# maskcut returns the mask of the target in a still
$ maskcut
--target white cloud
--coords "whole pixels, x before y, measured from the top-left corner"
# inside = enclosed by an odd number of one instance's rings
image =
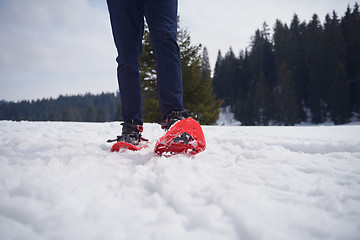
[[[220,1],[216,0],[180,0],[179,3],[180,14],[183,25],[188,26],[193,42],[200,43],[208,47],[211,65],[214,66],[219,48],[224,55],[231,46],[236,54],[250,45],[251,38],[258,28],[262,28],[262,24],[266,21],[270,28],[272,29],[276,19],[280,19],[283,23],[290,23],[293,17],[296,12],[301,21],[309,21],[314,13],[318,14],[322,21],[326,14],[336,10],[339,16],[343,15],[349,3],[351,7],[355,4],[356,0],[343,1],[335,0],[320,0],[316,1],[310,0],[300,0],[296,1],[284,0],[259,0],[253,1],[231,0],[224,0]]]
[[[60,94],[74,94],[88,92],[117,91],[116,73],[116,50],[113,42],[108,14],[105,0],[63,0],[59,1],[39,0],[0,0],[0,99],[12,100],[42,98],[51,96],[56,97]],[[276,19],[289,24],[295,12],[301,20],[309,21],[313,13],[317,13],[320,19],[324,19],[326,13],[330,13],[335,9],[339,16],[343,15],[348,4],[352,7],[357,0],[340,1],[336,0],[300,0],[296,1],[284,0],[274,0],[270,1],[262,0],[252,1],[230,0],[179,0],[179,11],[183,26],[188,28],[193,44],[200,43],[208,47],[211,65],[215,65],[217,53],[219,49],[225,54],[231,46],[236,54],[249,46],[251,37],[257,28],[261,28],[265,20],[272,29]]]
[[[103,8],[96,8],[92,6],[85,0],[64,0],[60,1],[32,0],[23,1],[19,0],[9,0],[0,3],[0,27],[2,34],[0,38],[0,97],[11,100],[39,98],[43,96],[58,96],[59,94],[110,91],[117,91],[115,58],[116,54],[112,38],[108,14]]]

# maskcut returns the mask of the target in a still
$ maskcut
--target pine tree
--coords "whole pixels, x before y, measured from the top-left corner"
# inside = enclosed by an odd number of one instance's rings
[[[253,38],[251,51],[249,57],[249,67],[250,75],[248,104],[251,106],[247,107],[255,112],[249,114],[254,116],[254,123],[258,125],[267,125],[272,117],[273,109],[273,103],[272,90],[275,86],[274,65],[274,57],[272,49],[272,45],[269,41],[266,25],[264,24],[264,31],[257,30]]]
[[[341,28],[343,33],[343,37],[346,45],[346,53],[347,57],[346,62],[346,74],[349,81],[350,95],[350,99],[351,109],[355,112],[360,113],[360,50],[360,19],[359,6],[356,2],[352,11],[349,5],[344,16],[341,21]]]
[[[232,107],[236,119],[240,121],[244,125],[254,125],[251,108],[249,106],[250,91],[249,87],[251,76],[249,65],[249,56],[246,48],[245,52],[241,52],[239,58],[239,66],[235,74],[237,92],[235,101]]]
[[[257,80],[257,84],[255,89],[253,101],[254,107],[254,118],[256,125],[262,125],[266,126],[269,122],[269,117],[268,119],[269,113],[269,102],[268,100],[269,98],[267,81],[263,71],[261,71],[259,76]]]
[[[215,66],[213,78],[213,85],[215,94],[217,99],[222,99],[224,95],[224,87],[222,83],[223,81],[223,76],[222,67],[223,59],[221,51],[220,50],[218,51],[217,60]]]
[[[277,20],[275,25],[274,32],[273,40],[274,44],[274,50],[275,56],[274,56],[276,68],[280,68],[280,67],[284,61],[289,62],[290,58],[291,51],[290,46],[290,31],[287,25],[283,25],[280,21],[281,20]]]
[[[355,99],[353,106],[354,105],[353,109],[359,114],[359,119],[360,117],[360,15],[359,6],[356,2],[355,4],[352,15],[355,20],[355,23],[354,23],[356,31],[353,32],[356,37],[357,46],[355,51],[354,51],[357,57],[355,58],[354,56],[354,59],[352,63],[355,69],[356,69],[355,72],[354,76],[356,76],[355,79],[354,89],[358,90],[354,93]]]
[[[183,77],[184,95],[184,106],[189,110],[190,114],[202,124],[214,124],[218,118],[219,112],[219,108],[222,102],[216,99],[212,86],[212,81],[210,77],[211,73],[207,51],[205,48],[202,55],[201,53],[200,55],[201,45],[191,45],[190,36],[186,30],[179,27],[178,30],[178,39],[180,50]]]
[[[323,29],[321,25],[317,15],[315,13],[312,19],[308,25],[305,37],[306,58],[307,66],[307,70],[309,77],[308,81],[309,81],[308,87],[309,97],[308,101],[312,119],[312,123],[320,123],[325,121],[327,116],[326,95],[327,95],[325,90],[327,86],[326,87],[324,72],[324,57],[325,59],[324,50],[324,42]]]
[[[332,18],[327,14],[324,26],[324,33],[326,50],[325,53],[325,70],[324,74],[326,79],[327,91],[326,101],[328,105],[328,112],[330,112],[331,119],[335,124],[340,124],[348,122],[351,116],[351,110],[349,98],[350,94],[348,81],[346,77],[345,65],[346,63],[346,49],[340,26],[340,22],[334,10]]]
[[[278,124],[292,125],[297,122],[298,112],[300,108],[300,104],[298,100],[295,87],[295,83],[289,65],[292,66],[292,64],[287,63],[292,63],[295,61],[293,45],[292,44],[292,37],[291,32],[287,25],[284,25],[278,20],[275,25],[273,41],[274,41],[274,51],[276,71],[277,84],[274,90],[274,117]]]
[[[94,104],[90,104],[86,109],[85,115],[84,117],[84,121],[87,122],[94,122],[96,119],[96,111],[94,106],[92,105]]]
[[[290,53],[289,59],[288,66],[291,72],[292,77],[294,81],[297,94],[297,109],[299,121],[307,121],[307,118],[305,110],[308,98],[308,77],[306,69],[306,65],[304,45],[304,34],[306,30],[306,22],[300,23],[297,15],[295,14],[291,23],[290,28],[290,34],[289,45]]]
[[[344,65],[339,62],[335,72],[335,77],[331,83],[332,87],[330,89],[331,98],[330,102],[331,106],[331,117],[332,121],[336,124],[340,124],[349,123],[351,114],[350,109],[350,100],[349,95],[348,82],[346,77],[346,73]]]
[[[263,29],[261,33],[263,40],[263,69],[265,76],[267,80],[267,83],[270,89],[274,87],[276,83],[275,76],[275,66],[273,50],[273,46],[270,37],[270,30],[266,22],[264,22],[263,25]]]
[[[98,107],[97,114],[96,112],[96,117],[95,121],[98,122],[105,122],[106,120],[105,114],[103,109],[102,107]]]
[[[213,93],[212,80],[210,76],[211,72],[208,54],[206,46],[205,48],[204,46],[203,51],[201,58],[202,58],[201,73],[201,79],[198,86],[196,88],[196,93],[198,104],[192,105],[189,108],[194,112],[196,120],[203,124],[214,124],[217,120],[219,115],[219,111],[222,101],[220,100],[216,100],[215,94]]]
[[[113,93],[103,93],[100,95],[91,95],[91,94],[72,96],[64,96],[60,95],[57,99],[47,99],[28,101],[23,101],[16,103],[9,103],[0,105],[0,119],[24,120],[37,121],[96,121],[96,109],[102,106],[103,112],[103,116],[102,121],[109,121],[113,120],[115,113],[115,102],[118,102],[118,97],[115,97]]]
[[[63,121],[76,121],[75,115],[72,107],[67,107],[69,108],[66,108],[63,114]]]
[[[294,81],[291,75],[290,69],[288,67],[285,61],[283,61],[278,71],[277,78],[277,86],[275,89],[275,118],[278,124],[283,125],[281,124],[288,125],[293,125],[298,122],[297,101],[296,103],[297,98],[296,93]]]
[[[202,58],[202,78],[205,78],[208,74],[211,75],[211,69],[210,64],[208,51],[206,47],[203,47]]]
[[[204,50],[203,55],[200,55],[201,45],[191,45],[190,36],[187,31],[178,25],[178,42],[180,49],[183,83],[183,92],[184,106],[189,110],[190,114],[203,124],[214,124],[218,117],[221,101],[217,101],[213,92],[212,84],[210,76],[211,73],[207,50]],[[141,64],[140,70],[142,82],[143,100],[143,110],[144,120],[149,122],[159,122],[161,119],[161,114],[157,98],[156,85],[156,69],[153,52],[151,48],[150,33],[146,30],[144,35],[143,46],[143,53],[140,60]]]
[[[354,91],[355,95],[354,104],[354,110],[357,115],[357,116],[360,120],[360,71],[356,79],[355,80],[356,83]],[[360,69],[360,64],[359,67]]]
[[[237,93],[238,89],[237,73],[239,66],[239,62],[234,53],[231,47],[223,59],[219,51],[218,59],[215,67],[214,78],[214,87],[216,94],[217,99],[221,99],[224,100],[224,106],[229,106],[233,105],[236,100]]]
[[[122,114],[122,110],[121,105],[122,104],[118,103],[116,109],[115,115],[114,117],[114,121],[122,121],[123,119]]]
[[[48,120],[49,121],[55,121],[56,119],[55,114],[53,111],[49,112],[47,121]]]
[[[180,49],[183,83],[183,93],[184,105],[190,112],[193,116],[198,113],[193,112],[192,105],[197,104],[197,91],[196,87],[200,84],[201,78],[201,69],[202,71],[201,59],[199,55],[199,51],[201,50],[201,45],[191,45],[190,35],[188,34],[187,30],[178,27],[178,42]]]

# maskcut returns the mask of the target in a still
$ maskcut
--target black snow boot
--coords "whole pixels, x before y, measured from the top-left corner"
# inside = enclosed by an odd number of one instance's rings
[[[185,119],[189,117],[188,111],[186,110],[182,110],[184,111],[173,111],[168,114],[161,124],[162,129],[166,130],[165,131],[169,130],[172,125],[178,121]]]
[[[124,126],[122,128],[122,134],[121,136],[117,136],[117,139],[112,140],[108,140],[108,142],[114,142],[112,141],[122,142],[126,142],[134,145],[138,145],[141,141],[148,141],[148,140],[142,137],[141,134],[143,131],[143,126],[141,125],[137,125],[132,123],[126,122],[125,122],[120,125]]]

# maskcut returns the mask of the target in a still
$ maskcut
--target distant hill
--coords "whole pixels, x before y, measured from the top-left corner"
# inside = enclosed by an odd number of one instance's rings
[[[118,120],[122,121],[121,113],[120,98],[118,93],[103,93],[99,95],[94,95],[89,93],[84,95],[78,95],[74,96],[62,95],[55,99],[47,99],[27,101],[9,102],[2,100],[0,102],[0,120],[13,120],[18,121],[22,120],[43,121],[67,121],[90,122],[101,122]]]

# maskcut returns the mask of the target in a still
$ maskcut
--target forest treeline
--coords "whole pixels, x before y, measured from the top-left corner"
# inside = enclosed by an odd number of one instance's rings
[[[244,125],[292,125],[301,122],[321,123],[327,121],[332,121],[336,124],[342,124],[360,116],[360,22],[359,5],[355,4],[353,8],[348,7],[344,16],[340,19],[335,11],[327,15],[323,24],[315,13],[308,23],[300,21],[296,13],[289,26],[277,20],[271,37],[268,25],[264,23],[263,28],[256,31],[251,44],[250,50],[241,51],[240,55],[236,56],[231,48],[223,57],[219,50],[213,78],[213,86],[218,99],[224,99],[224,106],[230,106],[236,118]]]
[[[73,121],[96,122],[114,121],[115,120],[122,121],[121,108],[119,103],[120,99],[119,94],[109,93],[103,93],[99,95],[94,95],[89,93],[84,95],[70,96],[60,96],[55,99],[46,99],[29,101],[9,102],[4,102],[0,103],[0,119],[11,120],[52,121]]]
[[[181,57],[184,92],[184,104],[193,118],[204,124],[214,124],[218,118],[220,106],[230,106],[236,118],[244,125],[292,125],[302,122],[320,123],[331,120],[336,124],[343,124],[360,117],[360,19],[359,6],[356,2],[353,8],[348,7],[343,17],[339,18],[336,12],[326,15],[323,25],[315,13],[308,23],[300,21],[295,13],[289,26],[277,19],[272,36],[268,25],[264,23],[263,28],[256,31],[250,47],[236,56],[231,48],[224,56],[219,52],[212,79],[207,49],[199,44],[191,45],[190,36],[186,30],[178,26],[178,40]],[[119,94],[105,93],[99,95],[88,94],[73,96],[61,96],[56,99],[45,99],[33,101],[9,102],[0,101],[0,119],[44,121],[107,121],[122,120]],[[143,96],[143,113],[145,122],[161,122],[161,115],[157,99],[156,82],[156,69],[154,55],[151,46],[149,31],[145,29],[143,44],[143,52],[140,62],[140,72]]]
[[[0,103],[0,119],[15,120],[54,121],[83,121],[88,122],[121,121],[122,119],[120,100],[119,94],[105,93],[99,95],[94,95],[90,94],[74,96],[61,96],[56,99],[46,99],[34,101],[8,102],[4,102]],[[178,25],[178,42],[180,50],[184,91],[183,90],[185,108],[189,110],[190,115],[202,124],[214,124],[218,118],[222,100],[217,100],[213,90],[210,67],[207,49],[199,44],[195,45],[191,44],[189,33]],[[146,27],[143,42],[143,53],[140,60],[140,73],[142,85],[143,107],[143,116],[145,122],[161,122],[161,115],[157,97],[156,83],[157,84],[155,60],[151,45],[149,30]]]

